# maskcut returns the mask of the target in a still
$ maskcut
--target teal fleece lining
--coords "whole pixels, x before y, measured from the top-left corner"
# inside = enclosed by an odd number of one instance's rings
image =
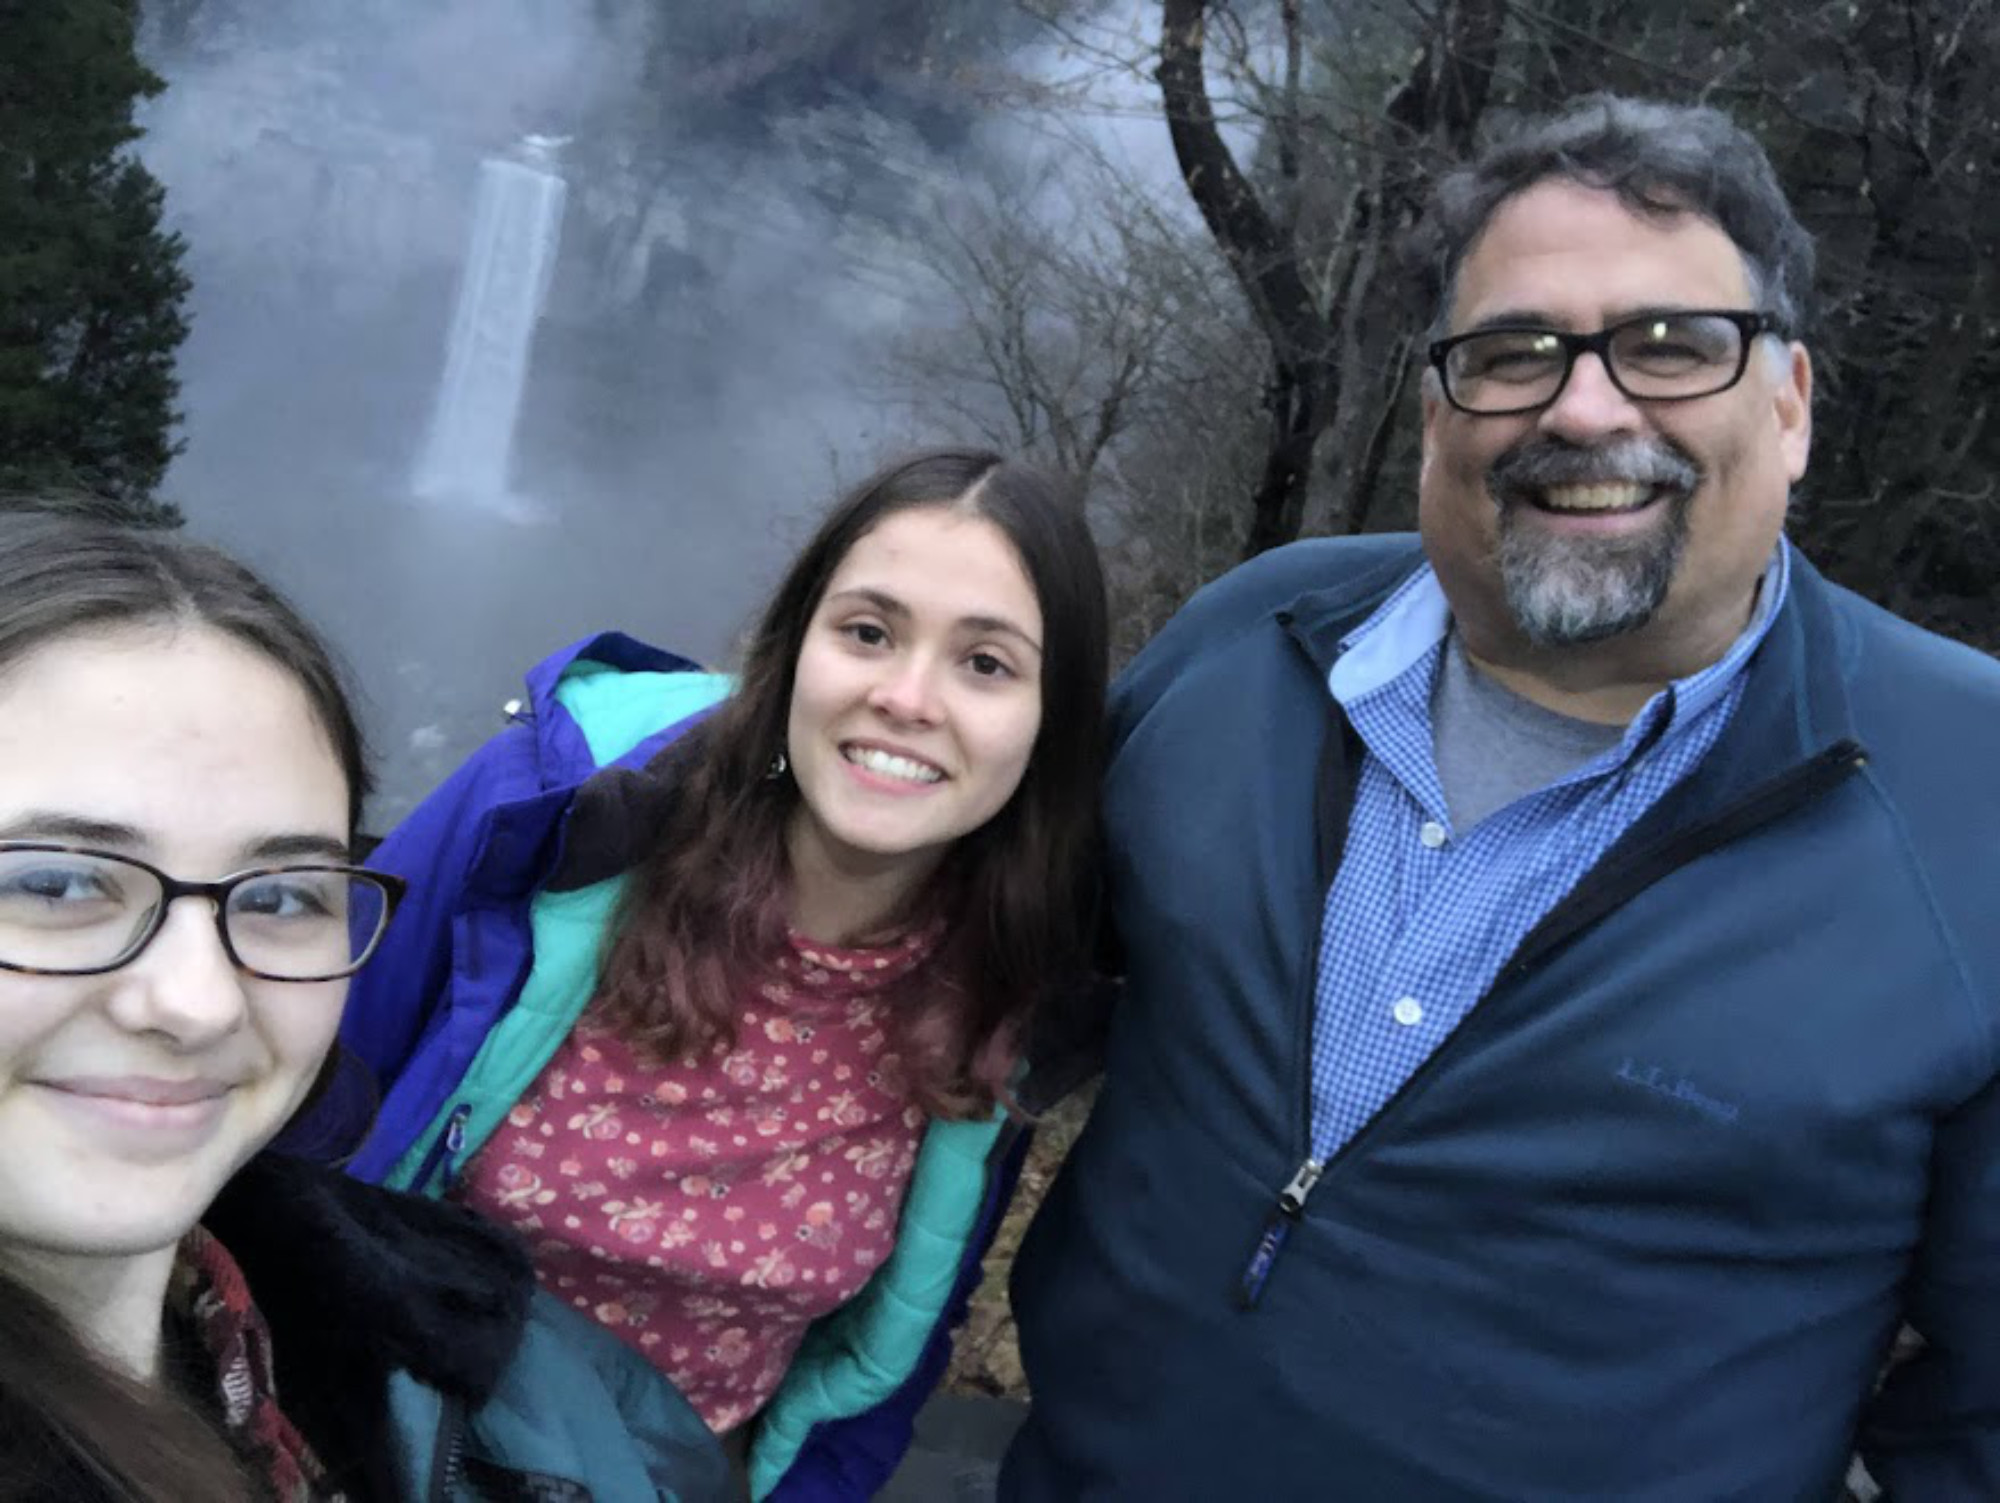
[[[626,673],[591,659],[576,659],[560,676],[554,697],[580,727],[595,763],[601,768],[627,754],[649,736],[723,700],[734,688],[729,675],[687,672]]]
[[[539,894],[533,901],[530,913],[533,965],[515,1001],[487,1035],[446,1109],[419,1136],[384,1179],[392,1188],[409,1189],[454,1109],[468,1111],[456,1163],[463,1165],[483,1147],[568,1036],[596,989],[600,947],[624,881],[617,877],[572,892]],[[447,1187],[435,1175],[424,1191],[434,1196]]]
[[[889,1398],[909,1378],[945,1311],[988,1187],[987,1160],[1005,1119],[1001,1112],[982,1122],[931,1122],[922,1141],[890,1256],[855,1299],[812,1324],[775,1396],[759,1416],[749,1458],[752,1497],[766,1498],[790,1468],[815,1424],[864,1412]],[[624,880],[615,878],[573,892],[537,894],[530,909],[533,964],[516,1001],[488,1034],[451,1101],[410,1147],[386,1179],[393,1187],[408,1188],[454,1108],[469,1108],[458,1162],[463,1165],[487,1142],[566,1038],[596,989],[601,944]],[[555,697],[576,719],[599,766],[615,760],[657,730],[713,703],[729,691],[729,679],[705,674],[629,674],[586,659],[565,670]]]
[[[867,1411],[892,1396],[911,1375],[946,1308],[987,1190],[987,1160],[1005,1119],[998,1112],[988,1121],[933,1121],[925,1133],[889,1260],[856,1299],[813,1324],[773,1398],[762,1413],[752,1443],[749,1468],[752,1498],[765,1499],[791,1466],[814,1424]]]

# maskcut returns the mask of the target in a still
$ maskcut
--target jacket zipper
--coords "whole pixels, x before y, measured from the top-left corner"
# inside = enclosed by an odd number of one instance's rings
[[[463,1399],[454,1394],[446,1394],[442,1399],[433,1453],[433,1461],[427,1497],[430,1503],[449,1503],[458,1486],[463,1471],[466,1419]]]
[[[1267,1215],[1249,1261],[1242,1272],[1237,1285],[1236,1302],[1239,1309],[1249,1311],[1258,1304],[1276,1261],[1292,1230],[1300,1221],[1307,1196],[1324,1172],[1324,1166],[1318,1159],[1307,1157],[1279,1193],[1275,1206]]]
[[[1866,751],[1854,740],[1844,739],[1752,791],[1712,819],[1660,841],[1625,861],[1598,881],[1587,880],[1535,926],[1500,969],[1487,997],[1503,983],[1519,982],[1547,954],[1676,869],[1825,794],[1867,763]],[[1311,1156],[1312,1085],[1310,1035],[1319,947],[1315,937],[1299,1051],[1304,1062],[1306,1156],[1276,1197],[1237,1285],[1236,1305],[1246,1311],[1256,1307],[1291,1231],[1301,1220],[1307,1196],[1326,1174],[1364,1147],[1395,1108],[1408,1102],[1436,1072],[1450,1050],[1475,1035],[1473,1024],[1492,1013],[1477,1007],[1417,1069],[1364,1127],[1327,1161]],[[1325,896],[1323,891],[1316,937],[1323,931]]]
[[[1280,1252],[1302,1216],[1306,1200],[1326,1168],[1322,1161],[1312,1156],[1313,1076],[1311,1057],[1312,1027],[1317,995],[1317,973],[1323,941],[1325,909],[1343,852],[1348,818],[1359,773],[1362,744],[1344,712],[1335,710],[1317,769],[1315,803],[1317,901],[1306,957],[1301,998],[1296,1011],[1294,1058],[1298,1061],[1298,1094],[1302,1105],[1300,1131],[1306,1154],[1276,1197],[1235,1285],[1234,1300],[1239,1311],[1257,1307]],[[1343,755],[1336,761],[1333,748],[1340,747]]]
[[[423,1194],[427,1191],[433,1179],[439,1177],[440,1190],[449,1188],[456,1159],[464,1144],[466,1124],[472,1109],[469,1103],[460,1103],[452,1109],[443,1131],[427,1153],[411,1183],[411,1193]]]

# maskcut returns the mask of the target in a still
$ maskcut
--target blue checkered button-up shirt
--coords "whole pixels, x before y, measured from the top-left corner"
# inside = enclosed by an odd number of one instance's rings
[[[1466,832],[1452,830],[1436,766],[1430,702],[1450,617],[1443,591],[1428,566],[1417,573],[1345,640],[1328,684],[1365,746],[1343,855],[1324,908],[1313,1030],[1313,1157],[1324,1162],[1355,1136],[1466,1017],[1523,939],[1660,797],[1690,772],[1721,736],[1742,697],[1745,667],[1782,603],[1789,580],[1789,546],[1782,543],[1765,575],[1753,619],[1727,653],[1709,668],[1669,685],[1643,706],[1618,744],[1561,779],[1493,813]]]

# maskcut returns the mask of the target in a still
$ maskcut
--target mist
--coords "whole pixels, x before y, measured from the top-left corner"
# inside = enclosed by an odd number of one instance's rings
[[[193,329],[181,359],[184,450],[162,492],[185,510],[190,531],[234,550],[288,592],[331,637],[352,669],[383,776],[368,825],[384,830],[498,726],[528,664],[585,633],[613,628],[718,664],[816,511],[894,448],[964,435],[920,431],[883,401],[872,375],[897,328],[932,315],[908,248],[930,205],[1013,149],[960,79],[1027,46],[1020,19],[983,4],[766,3],[691,17],[639,0],[359,0],[337,7],[283,0],[162,0],[148,10],[144,44],[169,87],[145,112],[142,155],[167,188],[169,224],[186,238]],[[514,441],[509,505],[413,500],[410,480],[437,392],[482,162],[531,133],[558,138],[568,201]]]

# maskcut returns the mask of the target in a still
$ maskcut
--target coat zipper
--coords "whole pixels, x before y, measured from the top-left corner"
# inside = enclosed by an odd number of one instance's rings
[[[427,1497],[430,1503],[449,1503],[458,1486],[463,1471],[466,1419],[463,1399],[455,1394],[446,1394],[442,1398]]]
[[[1307,1198],[1325,1170],[1323,1162],[1312,1156],[1313,1078],[1311,1055],[1312,1026],[1317,994],[1317,974],[1324,933],[1324,913],[1341,857],[1363,750],[1359,736],[1343,712],[1335,710],[1317,766],[1315,803],[1317,903],[1304,967],[1303,994],[1296,1011],[1294,1056],[1299,1065],[1298,1092],[1302,1106],[1300,1132],[1306,1154],[1276,1197],[1235,1285],[1234,1300],[1239,1311],[1255,1309],[1291,1231],[1300,1222]]]
[[[1676,869],[1823,795],[1867,764],[1867,754],[1858,742],[1845,738],[1752,791],[1713,818],[1660,841],[1624,861],[1598,881],[1587,879],[1533,928],[1501,968],[1486,998],[1503,983],[1520,982],[1544,956]],[[1235,1290],[1237,1307],[1247,1311],[1258,1305],[1280,1252],[1302,1216],[1307,1196],[1328,1172],[1364,1147],[1395,1108],[1408,1102],[1435,1073],[1448,1052],[1474,1034],[1472,1024],[1492,1012],[1477,1007],[1417,1069],[1364,1127],[1327,1161],[1311,1156],[1312,1081],[1310,1031],[1325,900],[1323,891],[1307,983],[1307,998],[1299,1050],[1304,1063],[1306,1156],[1275,1198]]]
[[[443,1131],[427,1153],[411,1183],[410,1193],[424,1194],[434,1178],[439,1178],[440,1190],[449,1188],[457,1156],[464,1146],[466,1125],[472,1109],[470,1103],[460,1103],[452,1109]]]
[[[1259,1302],[1277,1259],[1293,1229],[1300,1221],[1307,1196],[1324,1172],[1324,1166],[1318,1159],[1307,1157],[1278,1194],[1275,1206],[1267,1215],[1249,1261],[1241,1273],[1236,1290],[1236,1305],[1241,1310],[1253,1310]]]

